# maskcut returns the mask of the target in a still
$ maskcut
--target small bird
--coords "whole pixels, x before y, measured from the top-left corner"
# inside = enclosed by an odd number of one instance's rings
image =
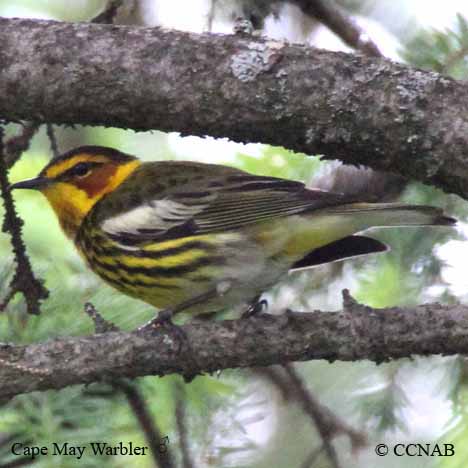
[[[195,314],[219,311],[238,304],[255,304],[261,294],[281,280],[288,272],[360,255],[384,251],[389,248],[380,241],[356,233],[375,227],[390,226],[453,225],[456,221],[435,207],[389,203],[366,203],[341,194],[306,188],[303,183],[279,178],[253,175],[237,169],[218,165],[179,161],[143,162],[135,157],[107,147],[84,146],[72,150],[51,161],[36,178],[13,184],[10,189],[35,189],[44,194],[54,210],[65,234],[71,239],[91,269],[107,282],[122,292],[164,310],[160,318],[166,320],[182,310]]]

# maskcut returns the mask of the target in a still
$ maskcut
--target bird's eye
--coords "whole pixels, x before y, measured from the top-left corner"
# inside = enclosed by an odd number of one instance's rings
[[[72,175],[80,177],[83,177],[89,174],[91,168],[89,164],[82,162],[80,162],[73,167],[72,171]]]

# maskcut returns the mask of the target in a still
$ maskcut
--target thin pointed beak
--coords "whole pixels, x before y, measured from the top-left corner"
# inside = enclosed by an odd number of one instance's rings
[[[10,191],[14,189],[29,189],[40,190],[46,187],[51,181],[51,180],[45,177],[39,177],[33,178],[18,182],[14,184],[10,185]]]

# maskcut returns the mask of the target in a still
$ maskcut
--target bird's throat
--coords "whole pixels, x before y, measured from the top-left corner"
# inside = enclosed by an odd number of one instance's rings
[[[137,160],[123,165],[114,166],[112,171],[107,170],[105,174],[101,174],[100,179],[92,180],[87,184],[78,185],[66,182],[58,182],[51,185],[41,191],[46,197],[56,214],[60,224],[67,237],[74,239],[83,220],[93,207],[102,197],[116,189],[141,163]]]

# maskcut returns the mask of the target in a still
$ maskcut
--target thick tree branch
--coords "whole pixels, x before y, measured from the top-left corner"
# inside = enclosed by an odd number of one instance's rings
[[[0,19],[0,117],[9,120],[31,119],[39,122],[95,124],[142,129],[158,129],[186,134],[228,137],[236,141],[269,143],[312,154],[321,154],[347,162],[395,172],[423,181],[433,183],[447,191],[468,197],[468,86],[435,73],[413,69],[382,59],[326,51],[259,38],[208,34],[201,35],[153,28],[136,28],[109,25],[61,23],[23,19]]]
[[[374,310],[348,299],[343,312],[288,313],[278,316],[263,314],[251,318],[218,322],[192,323],[182,326],[190,342],[191,350],[190,363],[183,361],[189,358],[179,353],[180,342],[163,330],[143,333],[112,332],[85,337],[62,338],[44,343],[21,346],[0,344],[0,399],[8,399],[18,394],[37,390],[58,389],[71,385],[127,377],[183,373],[191,366],[190,372],[212,372],[218,369],[259,366],[317,359],[352,361],[366,359],[379,363],[389,359],[408,357],[414,354],[425,355],[439,354],[448,355],[468,353],[468,306],[429,304],[411,308],[394,308]]]

